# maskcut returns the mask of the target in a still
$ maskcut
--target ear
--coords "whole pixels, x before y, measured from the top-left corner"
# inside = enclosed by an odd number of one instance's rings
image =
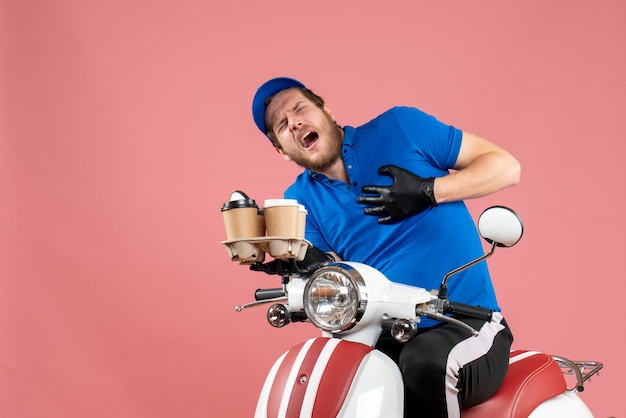
[[[330,107],[326,104],[324,104],[323,109],[331,118],[332,120],[336,122],[335,116],[334,115]]]
[[[283,159],[287,161],[291,161],[291,158],[282,151],[284,150],[277,148],[274,149],[281,155]]]

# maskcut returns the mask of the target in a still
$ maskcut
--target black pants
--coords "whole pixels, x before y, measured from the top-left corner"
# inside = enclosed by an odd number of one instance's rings
[[[457,325],[446,323],[420,331],[414,339],[405,344],[398,343],[390,336],[381,337],[376,348],[390,356],[399,366],[402,372],[405,386],[405,417],[459,417],[462,409],[485,401],[497,391],[507,372],[510,349],[513,339],[512,333],[500,313],[495,313],[492,322],[468,319],[463,321],[479,331],[479,337],[473,337],[469,331]]]

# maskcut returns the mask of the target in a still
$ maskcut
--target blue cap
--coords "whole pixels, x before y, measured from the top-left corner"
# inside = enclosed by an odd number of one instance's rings
[[[253,118],[255,123],[264,135],[266,135],[265,114],[266,107],[265,103],[268,98],[283,90],[294,87],[305,88],[304,84],[294,79],[286,77],[277,77],[279,78],[274,78],[266,82],[258,88],[253,100],[252,107]]]

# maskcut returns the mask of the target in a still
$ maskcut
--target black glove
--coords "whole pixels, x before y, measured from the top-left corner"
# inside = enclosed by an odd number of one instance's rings
[[[432,206],[437,205],[434,195],[434,177],[423,178],[395,165],[388,165],[379,168],[379,173],[392,176],[395,180],[391,186],[362,186],[362,192],[368,194],[378,194],[378,196],[359,196],[356,202],[374,205],[364,209],[364,214],[381,216],[377,222],[385,224],[401,220],[415,214],[419,213]]]
[[[287,275],[293,277],[308,278],[317,270],[335,261],[332,255],[324,252],[314,246],[310,246],[307,250],[304,258],[301,262],[294,259],[284,260],[275,259],[267,263],[256,262],[250,266],[250,270],[255,271],[261,271],[271,275],[273,274],[282,276]]]

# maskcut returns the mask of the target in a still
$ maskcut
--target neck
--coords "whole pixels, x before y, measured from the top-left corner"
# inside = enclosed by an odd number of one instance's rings
[[[331,179],[337,180],[345,183],[349,183],[349,177],[347,173],[343,159],[340,156],[333,164],[326,169],[318,173],[322,174]]]

